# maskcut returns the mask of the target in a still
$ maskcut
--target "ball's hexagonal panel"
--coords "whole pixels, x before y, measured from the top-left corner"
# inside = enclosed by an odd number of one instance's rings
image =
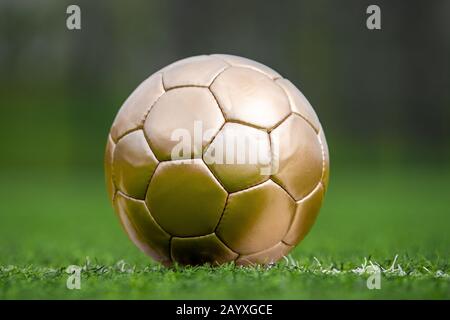
[[[107,143],[104,156],[104,160],[105,178],[108,194],[110,198],[111,202],[113,200],[115,189],[114,183],[112,175],[113,155],[115,147],[115,144],[111,137],[111,135],[108,135]]]
[[[156,260],[166,264],[170,264],[170,235],[165,232],[156,222],[151,215],[146,206],[144,201],[133,199],[123,194],[119,191],[114,200],[114,206],[118,214],[123,227],[130,238],[135,244],[139,248],[144,252]]]
[[[243,255],[238,258],[235,263],[238,265],[249,266],[247,265],[263,264],[265,265],[274,263],[283,257],[286,256],[293,247],[282,242],[279,243],[272,247],[263,251],[248,255]]]
[[[232,55],[222,54],[214,54],[213,57],[217,57],[224,60],[225,61],[232,66],[243,67],[249,68],[263,73],[269,77],[273,79],[279,78],[281,77],[277,72],[270,68],[260,63],[250,59],[242,57]]]
[[[171,243],[171,251],[173,260],[184,265],[199,265],[209,263],[213,265],[217,265],[232,261],[238,257],[238,255],[232,251],[224,244],[219,240],[215,234],[208,234],[210,235],[188,238],[181,238],[173,237]]]
[[[196,56],[180,60],[163,69],[163,81],[165,90],[180,86],[203,86],[207,87],[210,86],[215,77],[229,65],[223,61],[223,60],[209,56],[204,55],[202,56]]]
[[[262,128],[270,129],[285,118],[291,112],[288,99],[283,89],[272,80],[260,72],[251,69],[239,67],[231,67],[222,72],[214,81],[210,88],[214,95],[217,99],[227,119],[250,124]]]
[[[280,85],[286,93],[288,97],[291,107],[292,112],[299,114],[303,117],[312,125],[316,132],[318,132],[320,127],[320,123],[316,113],[313,108],[309,102],[299,89],[292,84],[289,80],[285,79],[277,79],[276,83]]]
[[[252,254],[269,248],[280,242],[287,232],[293,218],[295,207],[295,203],[289,195],[279,186],[272,181],[268,180],[262,184],[245,190],[230,194],[227,203],[223,216],[216,231],[217,236],[230,248],[235,252],[242,254]]]
[[[149,146],[145,138],[142,130],[138,130],[130,133],[121,138],[116,145],[114,152],[113,163],[113,176],[116,187],[127,195],[137,199],[144,199],[147,187],[158,163]]]
[[[142,126],[145,120],[147,113],[156,101],[164,92],[162,81],[162,74],[154,74],[141,83],[127,99],[120,109],[113,123],[110,133],[114,141],[117,141],[121,136],[130,131],[138,128]]]
[[[327,143],[323,128],[321,128],[319,134],[319,140],[321,144],[322,148],[323,156],[323,170],[321,179],[325,190],[327,189],[328,185],[330,168],[329,167],[329,152]]]
[[[323,159],[322,148],[318,137],[311,125],[298,115],[293,114],[270,133],[272,145],[273,161],[278,164],[278,170],[271,178],[283,187],[295,200],[299,200],[311,192],[320,180],[322,175]]]
[[[147,192],[146,201],[149,208],[154,218],[161,226],[165,230],[174,236],[184,237],[205,235],[213,232],[222,214],[228,194],[220,185],[201,159],[194,159],[192,160],[183,160],[164,162],[160,163],[151,181]]]
[[[203,149],[210,141],[224,123],[224,118],[213,96],[208,88],[192,87],[175,88],[167,92],[158,100],[152,108],[144,124],[144,129],[150,145],[157,158],[162,161],[172,159],[172,152],[174,152],[176,157],[184,159],[194,157],[198,158],[202,156]],[[184,149],[188,155],[183,154],[183,145],[187,145],[188,149]]]
[[[288,232],[283,240],[285,242],[292,245],[297,245],[307,234],[316,220],[322,201],[324,194],[324,188],[320,182],[315,189],[306,197],[297,203],[297,206],[295,214],[294,219]]]
[[[269,179],[269,170],[271,166],[271,154],[269,137],[267,132],[254,128],[248,126],[235,123],[226,123],[205,151],[204,158],[205,162],[214,174],[219,180],[228,192],[235,192],[256,185]]]

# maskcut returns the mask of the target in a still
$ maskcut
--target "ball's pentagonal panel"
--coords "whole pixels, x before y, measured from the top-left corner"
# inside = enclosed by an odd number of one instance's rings
[[[118,189],[131,197],[139,199],[144,199],[147,187],[151,177],[154,172],[158,162],[152,152],[145,138],[142,130],[137,130],[126,135],[119,140],[115,148],[113,159],[112,172],[115,184]]]
[[[235,192],[255,185],[269,179],[271,164],[271,154],[269,137],[267,132],[254,128],[248,126],[235,123],[226,123],[205,151],[204,159],[206,163],[228,192]]]
[[[121,136],[130,131],[140,127],[143,125],[146,116],[148,112],[157,99],[164,93],[161,74],[154,74],[141,83],[127,99],[120,109],[115,119],[111,128],[111,135],[114,141],[117,141]]]
[[[292,112],[300,115],[308,121],[312,125],[316,132],[318,132],[320,127],[320,123],[316,113],[311,105],[304,95],[302,94],[300,90],[295,87],[289,80],[285,79],[277,79],[276,83],[280,85],[286,93],[288,97],[291,107]]]
[[[112,175],[112,171],[113,155],[115,147],[115,144],[111,137],[109,134],[108,138],[104,156],[105,182],[106,180],[107,189],[111,202],[114,196],[115,190],[115,188],[114,183]]]
[[[252,254],[269,248],[280,242],[285,235],[291,223],[294,213],[295,207],[295,203],[289,195],[279,186],[270,180],[259,185],[229,195],[229,196],[223,216],[217,228],[216,233],[221,240],[234,251],[240,254]]]
[[[306,197],[298,202],[294,218],[290,228],[283,241],[291,245],[297,245],[307,234],[311,228],[315,221],[321,205],[324,193],[324,188],[320,182],[315,189]]]
[[[273,79],[279,78],[281,77],[277,72],[270,68],[258,62],[245,58],[237,56],[224,54],[214,54],[213,57],[217,57],[222,59],[232,66],[243,67],[249,68],[263,73],[269,77]]]
[[[163,69],[163,78],[164,88],[167,90],[175,87],[184,86],[203,86],[207,87],[210,86],[215,77],[229,65],[222,60],[214,57],[203,55],[205,56],[197,56],[180,60]]]
[[[217,265],[232,261],[238,257],[238,255],[228,248],[225,244],[220,241],[215,234],[208,234],[210,235],[195,237],[183,238],[173,237],[171,243],[171,248],[172,258],[177,262],[186,265],[198,265],[206,263],[209,263],[213,265]]]
[[[114,200],[114,206],[118,214],[123,227],[130,238],[140,249],[158,261],[168,264],[170,263],[170,235],[163,230],[161,228],[152,217],[146,206],[144,201],[131,198],[123,194],[119,191]]]
[[[206,235],[213,232],[221,216],[227,197],[227,193],[220,185],[200,158],[191,160],[183,160],[164,162],[160,163],[150,183],[147,194],[146,201],[149,208],[156,221],[168,232],[172,235],[181,237]]]
[[[324,189],[326,190],[328,186],[329,174],[329,169],[330,171],[329,164],[329,152],[327,143],[323,129],[324,128],[321,128],[319,134],[319,140],[321,144],[323,155],[323,170],[321,179]]]
[[[293,247],[282,242],[277,243],[277,244],[270,248],[253,254],[247,255],[242,255],[234,262],[238,265],[243,265],[243,266],[259,264],[263,264],[265,265],[274,263],[283,257],[286,256]]]
[[[157,158],[160,160],[187,159],[193,157],[201,158],[204,147],[220,129],[224,122],[223,116],[213,96],[208,88],[192,87],[184,87],[171,90],[164,94],[154,105],[147,118],[144,125],[144,129],[150,145]]]
[[[283,187],[295,200],[299,200],[311,192],[320,180],[322,175],[323,159],[322,148],[318,136],[308,122],[296,114],[292,114],[282,123],[270,133],[272,145],[273,161],[278,164],[278,170],[271,178]]]
[[[270,129],[285,118],[291,112],[288,99],[284,91],[272,80],[260,72],[251,69],[239,67],[231,67],[222,72],[214,81],[210,88],[214,95],[217,99],[227,119],[245,123],[263,128]]]

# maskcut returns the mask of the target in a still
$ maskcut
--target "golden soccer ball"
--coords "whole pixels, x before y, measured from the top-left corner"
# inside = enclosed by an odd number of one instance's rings
[[[109,195],[123,228],[138,248],[166,266],[176,262],[182,264],[221,264],[233,261],[240,265],[273,263],[284,256],[305,237],[315,221],[328,183],[329,163],[328,150],[323,130],[316,114],[308,101],[292,83],[267,66],[242,57],[218,54],[197,56],[177,61],[152,75],[139,85],[121,107],[112,125],[106,146],[105,161],[106,178]]]

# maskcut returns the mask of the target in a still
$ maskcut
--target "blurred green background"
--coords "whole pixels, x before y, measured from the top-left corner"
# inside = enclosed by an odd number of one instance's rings
[[[295,258],[322,258],[335,264],[356,263],[369,255],[387,263],[397,254],[414,261],[412,269],[424,267],[448,273],[450,210],[450,93],[450,2],[375,1],[381,8],[382,30],[370,31],[366,27],[368,1],[197,1],[23,1],[1,0],[0,5],[0,239],[0,266],[16,265],[21,271],[16,274],[0,269],[0,298],[70,297],[62,275],[41,282],[23,272],[27,266],[60,268],[85,261],[87,255],[109,265],[123,259],[140,266],[151,262],[126,240],[108,202],[103,181],[103,153],[109,128],[120,105],[142,80],[165,65],[184,57],[207,53],[227,53],[247,57],[268,65],[296,84],[315,107],[326,133],[331,155],[330,187],[320,216],[309,237],[292,253]],[[434,279],[410,289],[408,283],[381,293],[369,292],[357,285],[338,294],[338,284],[305,280],[300,288],[283,278],[285,282],[267,290],[275,294],[284,292],[288,298],[385,297],[450,298],[449,280]],[[205,288],[195,289],[182,275],[177,288],[162,297],[212,297]],[[71,31],[66,28],[66,8],[71,3],[81,7],[82,30]],[[123,293],[137,290],[136,297],[160,297],[144,285],[137,289],[126,282],[116,290]],[[101,282],[95,291],[85,291],[87,297],[104,297]],[[235,285],[237,292],[225,290],[219,297],[239,297],[239,285]],[[247,297],[273,297],[269,294],[258,296],[263,291],[248,292]],[[84,297],[81,292],[72,297]],[[320,283],[321,290],[314,289]]]

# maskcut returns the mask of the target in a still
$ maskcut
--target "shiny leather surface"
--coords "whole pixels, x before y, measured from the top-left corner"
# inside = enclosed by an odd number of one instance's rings
[[[216,76],[226,68],[228,64],[222,60],[209,56],[197,56],[194,57],[183,59],[172,64],[163,70],[164,72],[164,88],[168,90],[175,87],[186,86],[200,86],[209,87]]]
[[[118,139],[125,134],[142,126],[150,109],[157,100],[164,92],[162,80],[162,74],[157,73],[151,76],[141,83],[126,100],[120,109],[115,119],[111,128],[111,136],[116,143]]]
[[[282,242],[277,243],[277,244],[270,248],[253,254],[247,255],[241,255],[236,261],[237,265],[247,266],[251,265],[264,264],[264,265],[271,264],[276,262],[284,256],[288,254],[293,247],[289,245]]]
[[[205,236],[186,238],[182,238],[174,237],[172,240],[172,258],[182,264],[197,265],[207,263],[218,265],[235,259],[239,256],[232,251],[224,244],[219,240],[215,234],[210,234]]]
[[[237,67],[233,67],[227,69],[216,78],[211,86],[211,90],[217,100],[228,120],[244,123],[263,128],[270,129],[278,123],[290,113],[289,102],[287,97],[283,90],[272,80],[262,73],[249,68]]]
[[[272,79],[280,78],[281,77],[277,72],[270,68],[258,62],[242,57],[232,55],[222,54],[213,54],[212,57],[218,58],[223,60],[232,66],[237,67],[242,67],[251,69],[264,74]]]
[[[258,145],[258,152],[265,153],[270,160],[270,143],[268,134],[265,131],[235,123],[226,123],[225,125],[205,152],[204,158],[210,169],[223,185],[228,192],[234,192],[245,189],[268,180],[270,176],[261,174],[261,169],[268,165],[260,161],[251,162],[247,161],[243,164],[237,165],[241,160],[249,160],[251,156],[252,147]],[[220,149],[226,139],[232,139],[236,141],[240,138],[243,146],[241,152],[227,152],[224,156],[228,157],[221,163],[212,163],[208,160],[211,154]]]
[[[285,255],[307,235],[317,217],[329,180],[329,153],[323,129],[310,103],[295,86],[272,69],[249,59],[228,55],[205,55],[181,60],[162,69],[144,81],[123,104],[112,125],[105,152],[105,171],[108,193],[125,231],[138,248],[158,261],[166,265],[176,262],[183,264],[219,264],[232,261],[239,265],[268,264],[275,262]],[[270,163],[279,169],[271,175],[261,175],[261,164],[209,163],[208,152],[218,145],[222,136],[228,130],[234,137],[246,137],[251,144],[263,140],[262,149],[270,155]],[[171,152],[176,143],[170,138],[174,130],[183,129],[193,136],[194,121],[201,121],[204,130],[210,129],[210,135],[202,137],[200,146],[191,150],[192,160],[171,160]]]
[[[245,190],[230,194],[222,219],[217,230],[217,234],[225,243],[229,247],[234,251],[240,254],[252,254],[266,249],[281,241],[288,230],[294,215],[295,207],[295,202],[280,186],[269,180],[257,186]]]
[[[285,79],[277,79],[276,82],[285,92],[289,100],[291,107],[292,112],[297,114],[301,116],[309,122],[316,132],[318,132],[320,127],[320,123],[318,118],[314,110],[309,102],[306,98],[289,80]]]
[[[321,177],[323,168],[322,157],[322,148],[318,136],[311,126],[302,118],[295,114],[291,114],[287,119],[270,133],[272,141],[278,141],[279,147],[274,150],[279,164],[279,169],[277,173],[273,175],[272,179],[282,186],[295,200],[299,200],[307,195],[314,189]]]
[[[210,91],[206,88],[192,87],[184,87],[168,91],[154,104],[144,125],[144,129],[150,145],[155,154],[159,160],[170,160],[172,150],[179,141],[172,139],[172,135],[176,129],[186,130],[189,134],[191,138],[191,146],[195,147],[194,142],[194,126],[196,121],[202,123],[202,131],[211,130],[217,133],[225,121],[219,107]],[[201,158],[203,149],[197,150],[191,147],[191,154]],[[209,140],[202,140],[202,147],[211,141]]]
[[[324,193],[324,189],[322,183],[319,183],[313,191],[305,198],[297,202],[296,210],[294,219],[292,222],[289,230],[283,239],[285,243],[295,246],[305,237],[311,228],[315,221],[319,212],[323,197]]]
[[[148,206],[154,217],[158,221],[162,228],[174,236],[187,237],[206,235],[213,232],[222,214],[227,198],[227,193],[216,180],[201,159],[196,159],[192,160],[184,160],[164,162],[159,165],[152,179],[148,188],[146,200]]]
[[[131,240],[144,252],[159,262],[168,263],[170,262],[170,235],[164,231],[160,227],[153,218],[147,208],[144,201],[135,199],[128,197],[120,192],[115,195],[114,206],[118,214],[123,227]]]
[[[145,138],[142,130],[138,130],[130,133],[120,139],[116,145],[113,156],[113,163],[112,168],[113,180],[118,189],[129,196],[138,199],[144,199],[147,189],[148,183],[156,168],[158,163]]]

